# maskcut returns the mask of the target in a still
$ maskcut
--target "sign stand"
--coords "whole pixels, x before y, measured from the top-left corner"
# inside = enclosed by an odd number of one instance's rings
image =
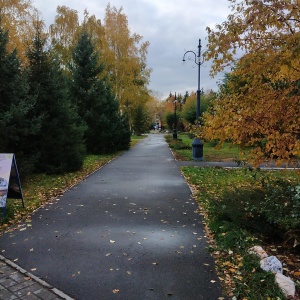
[[[25,207],[19,175],[16,162],[15,155],[13,154],[0,154],[0,207],[3,210],[2,215],[4,218],[6,211],[6,202],[7,198],[20,199],[22,200],[22,204],[23,208]]]

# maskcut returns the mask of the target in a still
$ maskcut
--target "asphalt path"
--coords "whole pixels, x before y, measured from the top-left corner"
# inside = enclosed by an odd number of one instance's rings
[[[217,300],[221,295],[220,285],[214,270],[214,262],[207,249],[207,243],[200,215],[197,211],[197,205],[191,196],[191,192],[180,171],[162,135],[154,134],[149,136],[132,148],[69,190],[60,198],[53,201],[33,214],[30,222],[24,222],[13,231],[0,235],[0,253],[4,256],[75,299],[86,299],[90,300],[103,299],[156,299],[200,299]]]

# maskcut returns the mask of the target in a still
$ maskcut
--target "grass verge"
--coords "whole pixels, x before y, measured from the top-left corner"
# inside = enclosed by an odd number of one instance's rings
[[[243,159],[241,150],[238,146],[232,145],[229,143],[225,143],[222,148],[219,149],[215,148],[216,144],[212,142],[210,143],[204,143],[203,150],[204,157],[204,161],[239,161]],[[187,134],[179,134],[177,140],[173,140],[172,135],[166,135],[165,138],[168,143],[170,147],[173,151],[176,159],[181,160],[192,160],[192,145],[193,139]],[[247,149],[243,152],[247,153]]]
[[[300,242],[300,190],[296,190],[299,185],[299,172],[293,171],[268,171],[243,169],[204,168],[188,167],[183,167],[182,172],[193,189],[206,225],[211,244],[210,249],[216,260],[219,277],[228,295],[234,299],[252,300],[269,299],[286,299],[275,283],[274,274],[266,272],[260,268],[258,258],[248,253],[248,249],[255,245],[261,245],[269,255],[275,255],[283,263],[284,275],[291,277],[296,284],[299,294],[300,276],[300,261],[298,240]]]

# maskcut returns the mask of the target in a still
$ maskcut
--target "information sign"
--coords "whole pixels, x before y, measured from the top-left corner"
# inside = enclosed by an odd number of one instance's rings
[[[10,153],[11,154],[0,154],[0,208],[6,208],[7,197],[8,198],[21,199],[24,208],[24,203],[21,186],[17,167],[16,160],[14,154]]]

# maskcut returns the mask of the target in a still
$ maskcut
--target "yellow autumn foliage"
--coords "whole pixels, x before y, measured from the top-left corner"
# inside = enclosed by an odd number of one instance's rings
[[[8,51],[10,52],[16,48],[21,59],[25,61],[26,50],[30,40],[33,38],[35,32],[35,28],[37,20],[39,20],[39,13],[32,5],[32,0],[0,0],[0,12],[2,20],[2,25],[6,31],[7,29],[9,33]]]
[[[202,133],[206,139],[229,140],[236,144],[252,147],[252,158],[258,163],[267,160],[275,160],[279,163],[292,161],[300,155],[300,68],[299,61],[300,49],[299,45],[300,31],[300,7],[298,1],[268,0],[262,1],[248,0],[242,1],[230,0],[233,13],[220,25],[216,26],[216,31],[209,28],[208,49],[205,55],[207,59],[215,58],[212,69],[212,75],[224,70],[227,66],[231,66],[229,74],[226,78],[218,99],[215,103],[214,108],[210,113],[204,114],[205,126]]]

